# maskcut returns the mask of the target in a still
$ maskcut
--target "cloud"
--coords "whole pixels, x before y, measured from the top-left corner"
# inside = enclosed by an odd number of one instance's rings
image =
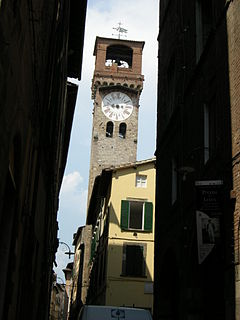
[[[70,246],[73,240],[73,235],[76,231],[79,226],[85,224],[86,216],[87,194],[87,188],[81,175],[78,171],[74,171],[64,176],[61,190],[60,194],[60,198],[58,218],[59,222],[59,232],[58,236],[60,239],[60,241],[66,242]]]
[[[64,176],[60,196],[60,212],[61,216],[73,216],[80,217],[86,214],[87,192],[87,188],[83,184],[84,180],[78,171],[73,172],[68,174]],[[78,219],[81,220],[83,219]]]
[[[82,177],[78,171],[74,171],[73,173],[69,173],[69,174],[64,176],[61,191],[61,192],[64,196],[64,193],[77,193],[78,189],[78,186],[83,182],[83,178]]]

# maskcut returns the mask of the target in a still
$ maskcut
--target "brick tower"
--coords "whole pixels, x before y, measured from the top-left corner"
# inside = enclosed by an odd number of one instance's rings
[[[88,195],[88,201],[90,198],[95,177],[100,174],[104,168],[118,165],[124,163],[132,162],[136,161],[137,147],[139,98],[142,90],[144,77],[141,73],[142,65],[142,51],[144,46],[144,42],[107,38],[97,37],[95,42],[94,55],[96,56],[94,73],[92,83],[92,98],[94,101],[90,167]]]

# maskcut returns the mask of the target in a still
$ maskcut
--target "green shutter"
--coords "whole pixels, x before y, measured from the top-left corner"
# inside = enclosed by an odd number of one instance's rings
[[[129,201],[126,200],[122,200],[121,203],[121,229],[128,229],[128,224],[129,208]]]
[[[145,202],[144,220],[144,230],[147,231],[152,231],[153,215],[153,204],[150,202]]]

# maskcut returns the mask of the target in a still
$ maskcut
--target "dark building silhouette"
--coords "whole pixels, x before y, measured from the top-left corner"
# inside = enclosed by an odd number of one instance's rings
[[[199,0],[189,1],[175,0],[169,1],[161,0],[160,5],[159,40],[158,107],[157,116],[156,185],[155,286],[154,319],[192,319],[203,320],[239,319],[239,271],[239,183],[237,179],[239,152],[239,102],[239,58],[239,20],[240,11],[239,1],[209,0]],[[235,227],[235,242],[233,231]]]
[[[1,279],[0,302],[0,319],[48,319],[52,277],[52,267],[58,243],[57,238],[57,221],[58,197],[66,162],[77,90],[77,86],[67,83],[67,77],[81,78],[82,52],[87,1],[66,0],[54,1],[33,0],[20,2],[1,0],[0,5],[0,148],[0,262]]]

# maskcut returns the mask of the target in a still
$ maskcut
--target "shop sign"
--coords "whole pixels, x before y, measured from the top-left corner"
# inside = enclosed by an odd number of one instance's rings
[[[198,261],[200,265],[206,258],[213,249],[215,245],[219,244],[220,238],[220,217],[222,213],[222,203],[223,199],[222,188],[223,184],[222,180],[209,180],[205,181],[195,181],[196,193],[196,220],[197,230],[198,252]]]

